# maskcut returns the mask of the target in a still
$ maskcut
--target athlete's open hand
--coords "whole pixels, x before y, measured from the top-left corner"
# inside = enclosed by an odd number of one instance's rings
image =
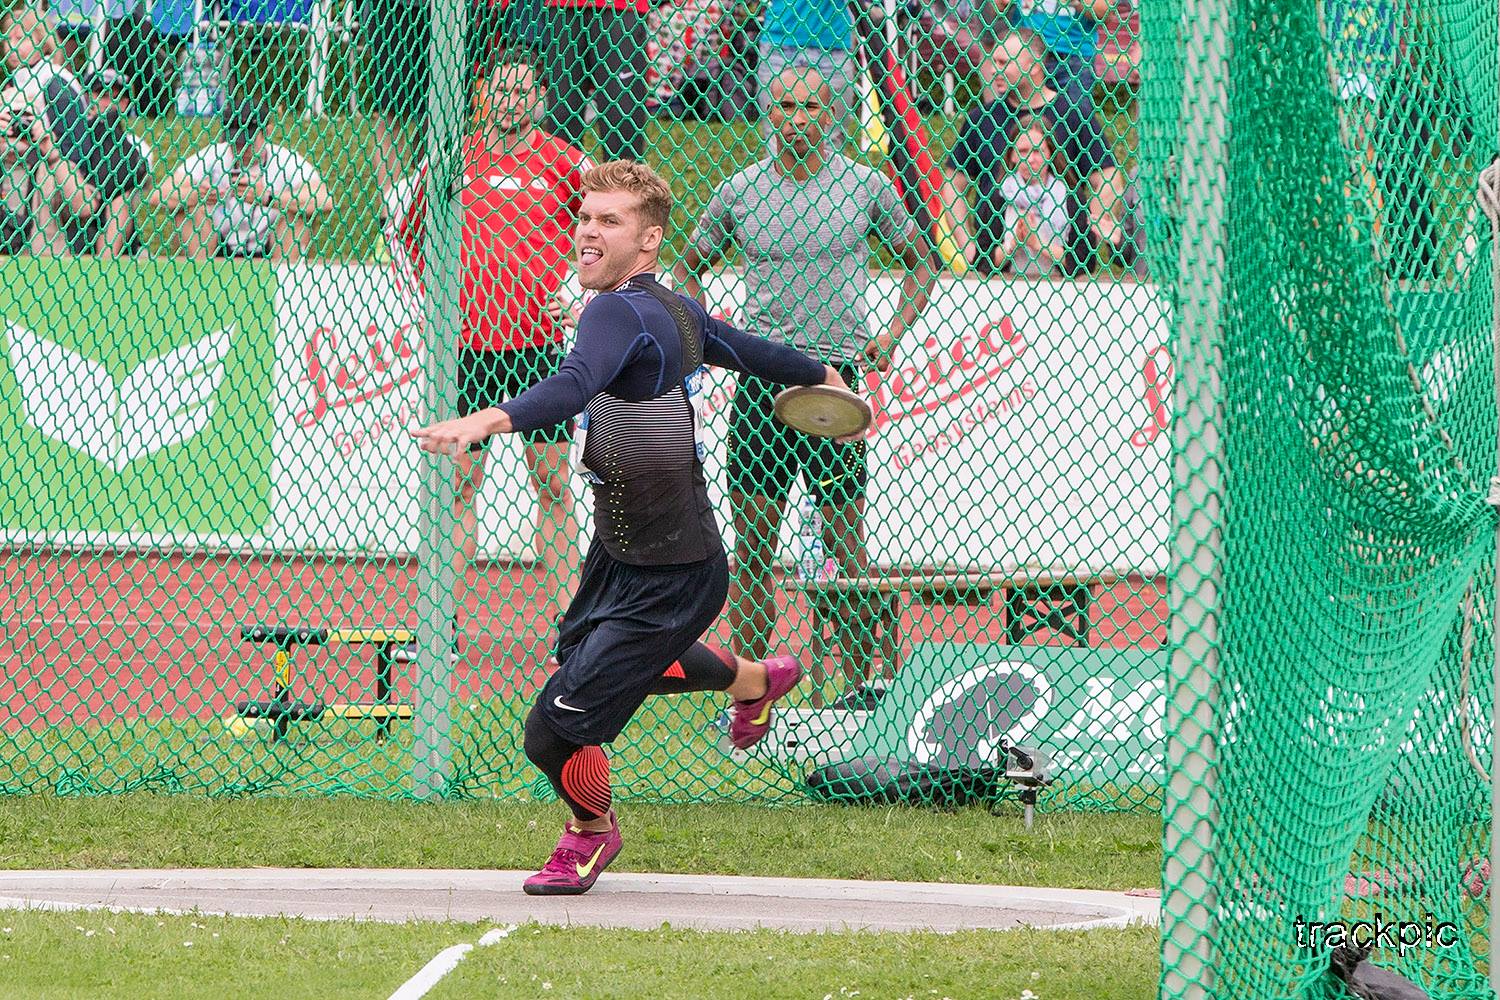
[[[507,433],[511,431],[510,416],[501,409],[492,407],[466,416],[414,429],[408,432],[422,449],[429,452],[454,455],[496,433]]]
[[[555,294],[548,297],[546,307],[548,314],[556,323],[565,328],[572,328],[576,327],[580,313],[579,307],[567,301],[559,294]]]

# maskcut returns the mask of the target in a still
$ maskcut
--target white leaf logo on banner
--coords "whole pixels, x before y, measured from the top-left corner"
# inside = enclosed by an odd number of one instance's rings
[[[195,437],[208,425],[215,411],[214,397],[226,375],[225,363],[235,331],[234,325],[138,365],[118,387],[103,365],[13,323],[6,328],[11,365],[21,388],[24,416],[28,423],[49,439],[59,441],[121,472],[132,461]]]

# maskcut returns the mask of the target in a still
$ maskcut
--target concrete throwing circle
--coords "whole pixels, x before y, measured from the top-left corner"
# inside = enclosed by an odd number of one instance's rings
[[[0,872],[0,908],[87,909],[385,921],[530,922],[650,929],[663,925],[700,930],[773,929],[796,932],[857,930],[890,931],[1038,928],[1081,929],[1156,922],[1160,901],[1149,896],[1094,890],[726,876],[608,873],[586,896],[530,897],[520,891],[527,872],[471,870],[257,869],[180,869],[174,870],[44,871]]]

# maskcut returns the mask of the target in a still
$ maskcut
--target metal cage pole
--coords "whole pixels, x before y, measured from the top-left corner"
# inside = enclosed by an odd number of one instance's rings
[[[1174,510],[1171,646],[1166,713],[1167,791],[1164,830],[1162,996],[1204,998],[1215,996],[1214,947],[1217,902],[1214,889],[1216,741],[1222,572],[1221,324],[1225,277],[1225,213],[1228,194],[1229,0],[1185,0],[1180,28],[1184,44],[1179,176],[1183,218],[1179,256],[1178,334],[1175,353]]]
[[[467,11],[461,0],[431,0],[433,16],[429,50],[430,84],[427,97],[425,273],[424,326],[424,388],[421,402],[422,420],[425,424],[451,416],[458,330],[458,275],[462,214],[459,186],[462,176],[460,149],[461,129],[468,107],[462,62]],[[447,792],[451,778],[450,650],[453,637],[448,633],[454,607],[452,458],[426,453],[422,469],[422,503],[419,518],[416,609],[418,654],[414,664],[414,740],[412,766],[412,794],[419,799],[439,798]]]

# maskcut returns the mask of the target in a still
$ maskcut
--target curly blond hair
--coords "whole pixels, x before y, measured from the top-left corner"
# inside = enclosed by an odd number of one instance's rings
[[[649,166],[634,161],[616,160],[593,167],[584,174],[582,181],[583,191],[596,193],[622,191],[635,195],[638,200],[638,213],[647,224],[666,228],[673,204],[673,195],[667,182]]]

